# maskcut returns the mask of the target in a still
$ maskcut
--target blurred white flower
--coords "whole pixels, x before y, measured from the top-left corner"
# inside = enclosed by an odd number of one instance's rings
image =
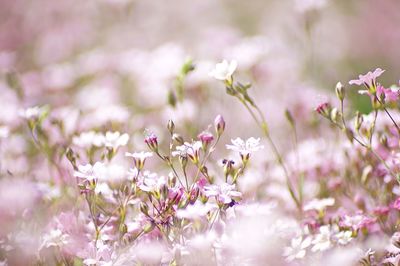
[[[94,132],[95,131],[90,131],[88,132],[83,132],[78,136],[74,136],[72,141],[74,145],[75,145],[81,148],[89,148],[93,146],[100,147],[101,147],[104,142],[105,138],[103,134]]]
[[[331,206],[333,206],[335,203],[335,199],[333,198],[326,198],[324,199],[314,199],[306,204],[303,209],[304,211],[315,210],[319,212],[320,212],[326,209],[326,207]]]
[[[205,196],[210,197],[215,196],[218,203],[228,204],[232,202],[232,198],[239,198],[243,195],[242,194],[241,192],[235,190],[235,185],[231,185],[227,183],[224,183],[220,185],[215,185],[205,186],[204,188],[204,192]]]
[[[284,255],[286,259],[288,262],[292,261],[296,259],[301,259],[305,257],[306,253],[306,248],[308,248],[311,244],[312,237],[308,237],[303,240],[303,238],[301,237],[296,237],[298,238],[293,238],[291,241],[291,246],[284,249]]]
[[[346,245],[353,239],[352,236],[352,231],[341,231],[336,234],[335,233],[335,238],[336,238],[338,243],[341,245]]]
[[[228,60],[224,60],[220,63],[216,64],[215,68],[209,72],[209,75],[214,78],[218,80],[226,81],[227,80],[231,80],[232,76],[235,71],[237,67],[237,61],[233,60],[230,62],[226,61]]]
[[[54,246],[58,247],[62,247],[64,245],[68,243],[68,239],[69,237],[68,235],[63,233],[61,230],[57,229],[54,229],[49,232],[49,233],[44,235],[43,240],[42,246],[45,246],[46,248]]]
[[[0,139],[7,138],[9,135],[10,131],[8,127],[4,126],[0,126]]]
[[[325,226],[321,226],[319,230],[319,234],[317,234],[312,242],[313,245],[312,250],[313,252],[322,251],[320,252],[327,250],[331,247],[331,237],[330,226],[328,225],[323,225]]]
[[[153,153],[151,152],[145,152],[141,151],[143,152],[139,152],[131,153],[127,152],[126,151],[125,156],[133,158],[135,167],[140,170],[144,167],[144,162],[145,164],[146,159],[153,156]]]
[[[186,208],[177,210],[177,216],[180,218],[193,219],[197,219],[205,216],[211,211],[218,208],[216,204],[208,203],[204,204],[196,200],[195,204],[191,205],[189,204]]]
[[[116,149],[121,146],[125,146],[128,143],[129,139],[129,135],[127,134],[126,133],[121,135],[121,133],[117,131],[115,132],[111,132],[107,131],[105,135],[104,145],[111,148]]]
[[[150,173],[149,171],[145,171],[143,174],[142,179],[138,182],[140,183],[139,188],[144,191],[147,192],[151,192],[158,191],[161,187],[163,185],[167,183],[167,181],[165,177],[164,176],[160,176],[160,177],[155,173]]]
[[[19,113],[20,117],[24,118],[28,120],[31,120],[38,119],[43,112],[45,111],[45,107],[35,106],[34,107],[26,108],[28,109],[20,110]]]
[[[101,174],[104,170],[104,166],[101,162],[97,162],[93,165],[89,164],[84,165],[80,165],[78,166],[78,170],[74,172],[74,176],[80,178],[90,181],[97,179],[98,179]]]

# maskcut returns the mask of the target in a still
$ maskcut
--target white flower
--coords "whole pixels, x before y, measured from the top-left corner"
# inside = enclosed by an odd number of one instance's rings
[[[228,60],[224,60],[220,63],[216,64],[215,68],[211,71],[209,73],[210,76],[215,78],[215,79],[224,81],[227,80],[231,80],[231,78],[233,74],[237,67],[237,61],[233,60],[230,62],[226,61]]]
[[[195,141],[190,144],[191,143],[186,142],[182,145],[181,146],[177,146],[175,151],[172,152],[172,156],[188,157],[194,162],[198,162],[200,154],[200,151],[202,147],[202,142],[200,141]]]
[[[245,156],[253,152],[263,149],[265,147],[262,145],[260,145],[260,138],[255,138],[251,137],[245,141],[240,138],[232,139],[231,141],[233,145],[226,145],[226,148],[240,153],[241,155]]]
[[[20,116],[28,120],[38,119],[43,112],[45,111],[45,107],[33,106],[35,107],[31,107],[24,110],[20,110],[19,113]]]
[[[97,162],[93,165],[89,164],[84,165],[80,165],[78,166],[78,170],[74,172],[74,176],[80,178],[90,181],[97,179],[98,179],[101,174],[104,170],[104,166],[101,162]]]
[[[353,238],[352,237],[352,231],[341,231],[336,234],[335,235],[336,240],[337,238],[337,242],[341,245],[345,245],[349,243]]]
[[[83,132],[78,136],[74,136],[72,141],[74,145],[75,145],[81,148],[89,148],[93,146],[100,147],[102,146],[105,140],[105,138],[103,134],[94,132],[95,131],[90,131],[88,132]]]
[[[218,203],[228,204],[232,202],[232,198],[239,198],[242,196],[241,192],[235,191],[235,185],[231,185],[227,183],[224,183],[220,185],[215,185],[205,186],[204,188],[204,192],[205,196],[210,197],[215,196]]]
[[[151,152],[145,152],[141,151],[143,152],[139,152],[131,153],[127,152],[126,151],[125,156],[130,157],[132,157],[134,161],[135,167],[140,170],[144,167],[144,162],[145,164],[146,159],[153,156],[153,153]]]
[[[204,204],[198,201],[197,201],[192,205],[189,204],[186,208],[177,210],[177,217],[181,218],[192,219],[197,219],[205,216],[211,211],[218,208],[215,204],[208,203]]]
[[[158,177],[156,173],[150,173],[149,171],[145,171],[143,174],[142,178],[139,183],[140,183],[139,188],[143,191],[148,192],[152,192],[160,190],[161,187],[167,183],[167,181],[165,177],[164,176]]]
[[[131,153],[127,152],[126,151],[125,156],[135,158],[133,159],[140,160],[144,160],[148,158],[153,156],[153,153],[151,152],[146,152],[140,151],[142,152],[137,152]]]
[[[306,253],[306,248],[310,246],[311,244],[311,237],[308,237],[303,240],[303,238],[301,237],[296,237],[298,238],[293,238],[291,241],[291,246],[284,249],[284,255],[286,259],[288,262],[292,261],[296,259],[301,259],[305,257]]]
[[[104,145],[107,147],[111,148],[116,149],[121,146],[125,146],[128,143],[129,139],[129,135],[127,134],[126,133],[121,135],[121,133],[117,131],[115,132],[106,132],[105,136]]]
[[[306,204],[303,209],[304,211],[315,210],[319,212],[323,211],[329,206],[333,206],[335,203],[335,199],[333,198],[326,198],[324,199],[314,199]]]
[[[313,245],[312,250],[313,252],[322,251],[320,252],[327,250],[331,247],[331,237],[330,226],[328,225],[324,225],[326,226],[321,226],[319,230],[320,231],[319,234],[317,234],[315,238],[312,242]]]
[[[8,127],[4,126],[0,126],[0,139],[5,138],[7,138],[9,135],[10,131]]]
[[[68,243],[68,235],[63,233],[61,230],[57,229],[53,229],[47,234],[45,234],[43,238],[43,242],[42,246],[44,246],[47,248],[53,246],[61,247],[62,246]]]

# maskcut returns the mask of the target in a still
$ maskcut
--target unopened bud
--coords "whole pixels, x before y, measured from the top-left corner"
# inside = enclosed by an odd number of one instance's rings
[[[172,137],[172,139],[178,143],[178,144],[182,145],[184,144],[184,140],[182,136],[176,133],[174,133]]]
[[[152,222],[150,222],[146,224],[143,228],[144,233],[148,233],[152,231],[155,227],[155,224]]]
[[[354,123],[354,128],[357,130],[355,131],[359,131],[363,122],[363,118],[361,114],[358,112],[357,111]]]
[[[225,129],[225,122],[222,116],[220,115],[219,115],[215,118],[214,123],[215,129],[218,137],[221,136]]]
[[[350,142],[353,142],[354,136],[354,134],[352,130],[347,128],[345,130],[346,136]]]
[[[285,116],[288,121],[293,128],[295,125],[295,121],[291,113],[287,108],[285,111]]]
[[[343,101],[345,97],[345,89],[341,82],[338,82],[336,85],[335,91],[337,96],[339,100]]]
[[[140,211],[147,216],[148,216],[148,209],[149,211],[147,204],[143,202],[141,202],[140,205]]]
[[[171,120],[169,120],[167,126],[167,128],[172,136],[173,133],[175,128],[175,125],[173,121]]]

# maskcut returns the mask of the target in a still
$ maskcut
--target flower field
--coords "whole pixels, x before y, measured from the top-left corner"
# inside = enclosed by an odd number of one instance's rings
[[[195,1],[88,0],[84,1],[62,0],[0,0],[0,265],[120,266],[127,265],[335,265],[400,266],[400,49],[400,2],[395,0],[375,1],[294,0],[272,1],[207,0]]]

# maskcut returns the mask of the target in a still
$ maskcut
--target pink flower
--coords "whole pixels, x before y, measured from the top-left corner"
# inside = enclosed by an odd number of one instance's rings
[[[363,75],[359,75],[359,79],[349,81],[349,84],[352,85],[363,85],[369,90],[367,91],[375,92],[376,88],[376,78],[380,76],[384,71],[383,69],[377,68],[374,72],[370,72],[370,70],[367,74]],[[364,93],[366,91],[359,91],[360,93]]]
[[[384,102],[396,102],[399,98],[399,89],[397,88],[385,88],[381,85],[378,85],[377,88],[377,95],[379,99],[382,99],[383,97]]]
[[[398,210],[400,210],[400,197],[398,198],[391,204],[391,208]]]
[[[328,102],[324,102],[320,104],[315,108],[315,111],[321,115],[328,115],[329,117],[329,112],[331,108],[329,103]]]

